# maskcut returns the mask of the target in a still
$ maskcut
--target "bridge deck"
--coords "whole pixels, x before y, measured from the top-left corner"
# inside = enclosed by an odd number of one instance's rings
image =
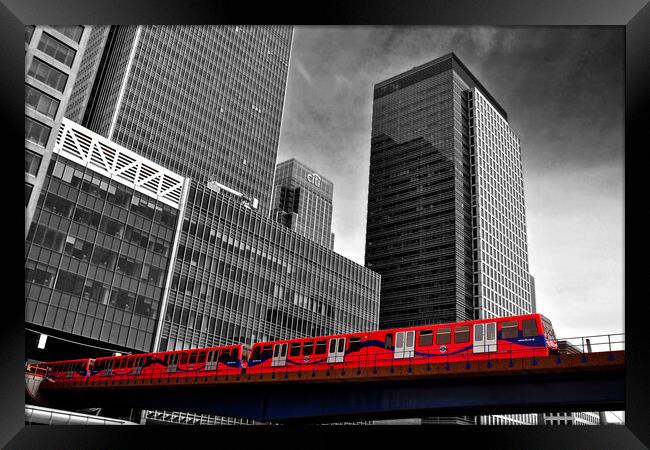
[[[190,385],[220,385],[274,383],[351,382],[420,380],[425,379],[482,376],[513,376],[520,375],[583,372],[596,372],[624,370],[625,351],[613,351],[584,354],[553,355],[533,358],[499,359],[476,361],[403,365],[362,368],[351,366],[326,368],[319,370],[298,372],[287,370],[274,373],[256,372],[254,368],[242,375],[191,376],[185,377],[166,376],[151,378],[134,377],[127,380],[95,380],[61,383],[43,382],[40,388],[44,390],[67,390],[139,387],[148,387]]]

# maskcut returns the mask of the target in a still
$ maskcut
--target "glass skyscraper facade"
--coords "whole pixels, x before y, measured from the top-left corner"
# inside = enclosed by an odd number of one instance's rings
[[[214,180],[253,199],[258,199],[261,211],[268,214],[288,69],[293,29],[287,26],[111,26],[105,38],[97,36],[89,50],[96,56],[101,48],[99,64],[87,63],[85,68],[94,82],[92,89],[80,83],[74,95],[77,103],[86,105],[81,124],[88,128],[181,175],[202,182]],[[78,111],[70,110],[71,115],[80,116]]]
[[[382,274],[380,327],[385,328],[459,321],[532,312],[528,262],[520,139],[509,125],[507,113],[459,59],[451,53],[379,83],[374,90],[366,246],[366,266]],[[423,422],[440,423],[442,418],[430,418]],[[455,423],[466,423],[468,418],[455,418]],[[524,414],[522,420],[532,421],[533,417]]]
[[[375,273],[341,256],[245,206],[236,198],[192,181],[187,199],[160,343],[160,350],[190,348],[236,343],[340,333],[356,330],[376,329],[378,320],[380,277]]]
[[[374,93],[366,250],[366,265],[382,275],[382,299],[380,322],[381,328],[463,320],[529,312],[531,308],[521,165],[520,140],[508,125],[506,112],[454,54],[449,54],[375,85]]]
[[[64,332],[127,351],[151,351],[163,298],[163,287],[168,274],[182,191],[185,179],[95,134],[73,122],[63,119],[27,240],[25,269],[26,323],[48,333]]]
[[[39,26],[27,25],[25,29],[25,206],[25,236],[26,236],[34,214],[41,189],[45,178],[56,136],[56,132],[65,112],[89,35],[88,27],[78,26]]]
[[[272,204],[272,216],[275,220],[302,235],[328,248],[333,249],[334,235],[331,231],[332,213],[333,183],[307,166],[294,159],[277,164],[276,168]]]

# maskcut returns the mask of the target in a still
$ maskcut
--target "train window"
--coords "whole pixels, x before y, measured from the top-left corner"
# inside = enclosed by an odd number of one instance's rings
[[[436,330],[436,344],[449,344],[451,341],[451,330],[448,326],[444,328],[440,328]]]
[[[419,336],[418,345],[421,346],[428,346],[432,345],[433,341],[432,339],[433,335],[433,331],[431,330],[424,330],[419,332]]]
[[[258,346],[254,347],[251,359],[258,359],[260,358],[261,350],[262,347]]]
[[[184,365],[188,363],[188,356],[190,356],[186,353],[182,353],[180,357],[180,364]]]
[[[262,358],[267,358],[271,357],[273,353],[272,346],[264,346],[261,354]]]
[[[196,364],[198,355],[196,352],[193,352],[189,357],[189,364]]]
[[[280,344],[276,344],[274,347],[273,357],[278,357],[279,355],[281,345]]]
[[[526,319],[522,321],[522,331],[523,336],[535,336],[539,334],[537,328],[537,324],[535,319]]]
[[[293,342],[295,343],[291,343],[289,355],[292,356],[296,356],[300,355],[301,345],[301,343],[297,342],[299,343]]]
[[[329,353],[334,353],[336,350],[336,344],[337,340],[335,339],[331,339],[330,342],[329,349]],[[318,350],[318,343],[317,345],[317,349],[316,353],[320,353]]]
[[[287,344],[280,344],[281,351],[280,354],[281,357],[285,357],[286,356]]]
[[[457,326],[454,330],[454,341],[457,343],[462,343],[469,342],[470,339],[469,326]]]
[[[350,340],[348,351],[353,352],[359,350],[361,347],[361,338],[359,337],[351,337]]]
[[[516,338],[518,334],[518,321],[514,320],[516,321],[513,321],[503,322],[502,327],[502,338],[505,339]]]
[[[327,353],[327,342],[324,340],[316,342],[315,352],[314,353],[318,355]],[[336,342],[335,338],[330,341],[330,350],[331,352],[335,351],[332,349],[332,342],[334,345],[334,349],[335,349]]]
[[[385,348],[387,349],[391,349],[392,347],[392,333],[388,333],[385,338]]]
[[[127,363],[127,367],[130,368],[132,368],[134,365],[134,360],[133,358],[129,358]]]
[[[201,351],[198,356],[197,363],[200,363],[205,362],[206,357],[206,353],[205,351]]]
[[[303,346],[303,353],[302,351],[303,356],[311,356],[313,352],[313,348],[314,344],[313,342],[305,342]]]
[[[338,348],[337,350],[339,354],[345,350],[345,339],[339,339],[338,344]]]
[[[231,353],[229,349],[224,349],[226,350],[222,350],[220,355],[219,356],[219,361],[222,362],[230,361],[230,359]]]

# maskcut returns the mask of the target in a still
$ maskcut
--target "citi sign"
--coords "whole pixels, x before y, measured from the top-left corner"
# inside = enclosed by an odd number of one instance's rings
[[[312,174],[308,174],[306,178],[307,178],[307,181],[311,183],[317,187],[320,188],[321,184],[321,178],[318,174],[314,173]]]

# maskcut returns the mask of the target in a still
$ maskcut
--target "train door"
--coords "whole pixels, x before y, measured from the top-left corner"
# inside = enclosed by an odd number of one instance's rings
[[[473,352],[476,353],[493,352],[497,350],[497,344],[496,321],[483,324],[474,324]]]
[[[327,362],[330,363],[344,362],[346,338],[334,338],[329,340],[329,344]]]
[[[172,354],[170,359],[169,362],[167,370],[168,373],[174,372],[176,371],[178,366],[178,362],[180,354],[176,353],[177,354]]]
[[[274,347],[272,359],[272,367],[286,366],[287,349],[288,345],[287,343],[282,343],[280,344],[275,344]]]
[[[138,375],[142,372],[142,368],[144,364],[144,361],[145,357],[137,357],[135,360],[133,369],[132,374],[134,375]]]
[[[207,371],[215,370],[217,366],[218,357],[219,353],[219,350],[210,350],[207,357],[205,369]]]
[[[408,331],[404,332],[396,332],[394,359],[408,358],[412,358],[414,356],[415,336],[415,331]]]

